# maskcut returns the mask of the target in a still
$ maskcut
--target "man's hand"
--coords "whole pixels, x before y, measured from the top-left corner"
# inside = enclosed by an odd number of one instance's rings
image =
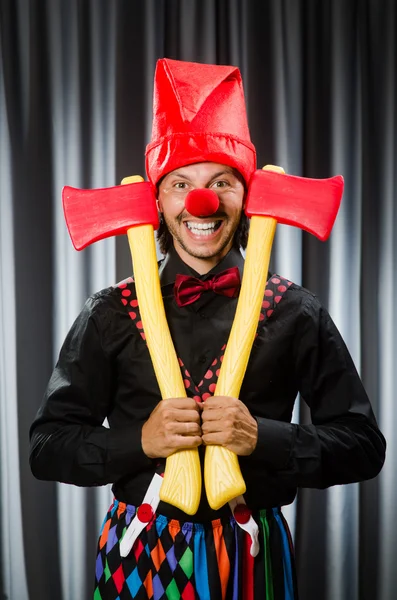
[[[202,405],[202,443],[208,445],[212,444],[224,446],[238,455],[243,456],[251,454],[256,447],[258,435],[258,428],[257,421],[253,418],[245,404],[238,399],[225,396],[215,396],[208,398]]]
[[[162,400],[152,412],[149,418],[142,427],[142,447],[145,454],[150,458],[154,458],[167,457],[177,450],[184,448],[193,448],[201,445],[200,408],[196,401],[191,398],[174,398]]]

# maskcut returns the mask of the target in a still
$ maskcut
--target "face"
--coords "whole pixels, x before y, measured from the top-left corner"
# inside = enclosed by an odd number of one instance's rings
[[[218,263],[232,247],[234,234],[238,226],[243,208],[244,196],[244,186],[231,167],[216,163],[208,162],[202,162],[179,168],[167,174],[161,182],[158,197],[159,207],[168,228],[173,237],[175,249],[184,261],[200,273],[205,273]],[[217,193],[219,200],[219,207],[215,214],[208,217],[202,218],[190,215],[185,206],[185,199],[188,192],[199,188],[209,188]]]

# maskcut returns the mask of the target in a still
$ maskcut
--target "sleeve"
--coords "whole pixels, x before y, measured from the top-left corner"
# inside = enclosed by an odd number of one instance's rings
[[[138,420],[122,428],[109,428],[102,425],[111,408],[113,387],[113,362],[104,350],[101,335],[100,321],[96,312],[97,301],[89,299],[68,334],[62,347],[59,358],[49,382],[42,405],[30,430],[30,464],[33,475],[39,479],[57,481],[83,486],[103,485],[117,481],[121,477],[152,467],[153,463],[143,452],[141,444],[141,431],[143,423]]]
[[[311,424],[299,425],[258,417],[258,443],[251,458],[262,463],[265,468],[284,480],[287,486],[325,488],[332,485],[358,482],[375,477],[381,470],[385,457],[386,442],[377,425],[368,397],[341,335],[327,312],[313,296],[309,298],[299,316],[294,338],[294,359],[295,375],[301,396],[310,408]]]

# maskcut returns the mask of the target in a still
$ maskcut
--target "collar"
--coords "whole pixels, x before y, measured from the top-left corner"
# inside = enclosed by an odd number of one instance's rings
[[[240,251],[233,247],[221,261],[207,273],[203,275],[198,274],[195,270],[182,261],[174,247],[172,246],[162,262],[161,263],[159,269],[160,283],[162,288],[175,282],[175,278],[178,273],[193,276],[204,281],[208,278],[226,269],[237,266],[242,278],[244,266],[244,259]]]

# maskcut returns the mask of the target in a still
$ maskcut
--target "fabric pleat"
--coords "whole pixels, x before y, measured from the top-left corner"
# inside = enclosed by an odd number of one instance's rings
[[[291,550],[289,543],[288,535],[287,535],[284,524],[279,515],[277,509],[273,509],[274,516],[279,527],[282,538],[283,548],[283,558],[284,574],[285,596],[285,600],[293,600],[294,596],[293,590],[293,586],[292,567],[290,554]]]
[[[273,581],[271,559],[270,555],[269,532],[269,527],[266,516],[262,511],[260,518],[262,527],[264,544],[263,545],[263,554],[265,574],[265,582],[266,586],[265,593],[266,593],[265,598],[267,600],[274,600],[273,585]]]
[[[181,600],[298,600],[294,572],[293,550],[291,546],[288,527],[279,508],[264,510],[254,516],[259,526],[260,553],[255,558],[250,555],[251,539],[237,524],[232,516],[216,520],[206,524],[178,521],[159,514],[149,523],[136,541],[129,555],[122,559],[120,555],[119,544],[136,511],[134,507],[115,500],[108,512],[99,534],[94,600]]]

